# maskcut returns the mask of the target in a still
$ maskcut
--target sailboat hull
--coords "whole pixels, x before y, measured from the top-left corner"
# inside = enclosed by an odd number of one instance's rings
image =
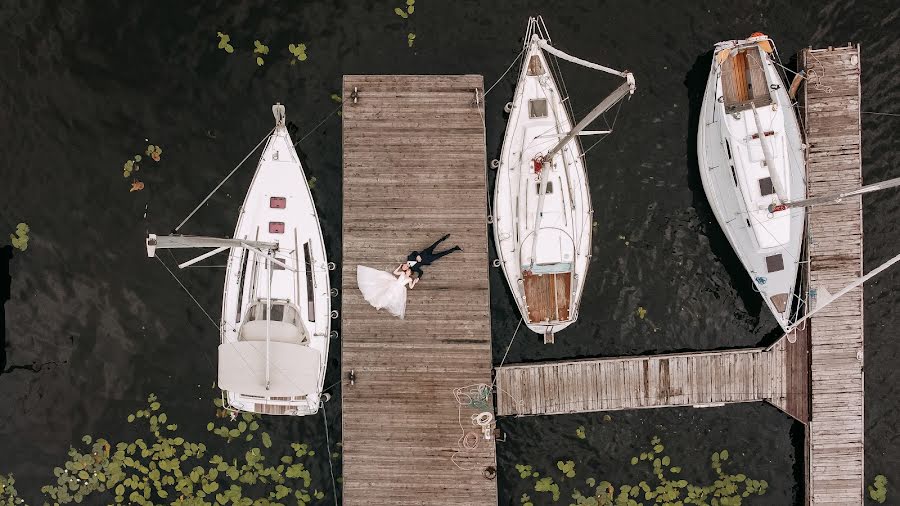
[[[266,144],[237,221],[234,238],[278,243],[278,249],[270,253],[281,265],[267,259],[261,251],[243,247],[232,248],[229,255],[223,300],[221,328],[219,383],[228,406],[234,409],[265,414],[307,415],[316,413],[319,407],[328,356],[331,319],[331,299],[325,246],[314,203],[302,166],[282,120],[278,125]]]
[[[535,37],[526,42],[525,56],[513,100],[496,177],[493,212],[493,232],[500,263],[523,320],[531,331],[545,335],[563,330],[577,320],[580,302],[591,254],[592,212],[589,189],[580,142],[573,138],[552,160],[534,161],[573,129],[573,121],[545,55]],[[535,26],[530,23],[529,34]]]
[[[804,148],[799,124],[785,85],[773,62],[773,45],[766,37],[717,44],[700,114],[697,141],[699,169],[703,186],[714,215],[757,290],[782,327],[786,328],[794,317],[793,312],[797,307],[796,294],[806,213],[802,207],[770,211],[769,206],[785,199],[791,201],[805,198],[806,190]],[[780,186],[785,195],[783,199],[775,193]]]

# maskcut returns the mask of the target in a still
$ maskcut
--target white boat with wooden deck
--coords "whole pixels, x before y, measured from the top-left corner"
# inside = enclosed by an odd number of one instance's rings
[[[212,247],[217,248],[179,266],[183,267],[222,251],[229,250],[221,316],[218,374],[218,381],[227,408],[263,414],[308,416],[318,412],[326,368],[330,335],[331,305],[327,260],[319,220],[305,174],[285,125],[284,107],[277,103],[273,108],[276,126],[267,141],[240,213],[233,239],[183,236],[149,236],[148,252],[152,257],[156,248],[192,247]]]
[[[500,262],[523,319],[530,330],[545,336],[545,342],[553,342],[554,334],[576,321],[590,258],[593,214],[586,170],[579,135],[606,134],[610,131],[584,131],[586,126],[621,100],[634,92],[635,84],[632,75],[588,62],[562,52],[552,46],[542,18],[529,18],[525,39],[524,58],[513,100],[507,106],[509,117],[500,159],[492,164],[497,170],[493,211],[493,230]],[[559,86],[550,60],[553,56],[621,77],[626,81],[576,125],[566,96]]]
[[[798,311],[797,285],[805,223],[805,207],[786,205],[806,198],[804,145],[794,105],[776,65],[774,43],[764,34],[755,34],[748,39],[727,41],[716,44],[710,73],[701,109],[697,142],[699,169],[704,189],[716,218],[756,288],[782,328],[788,330]]]

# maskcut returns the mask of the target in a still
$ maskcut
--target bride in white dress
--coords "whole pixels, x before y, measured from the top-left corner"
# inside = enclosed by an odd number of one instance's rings
[[[404,263],[391,273],[360,265],[357,266],[357,280],[358,286],[366,301],[377,309],[387,309],[390,313],[403,319],[405,314],[407,286],[412,289],[419,280],[412,277],[408,266]]]

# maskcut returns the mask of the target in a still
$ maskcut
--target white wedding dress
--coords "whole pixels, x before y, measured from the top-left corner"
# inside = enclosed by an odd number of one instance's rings
[[[366,301],[377,309],[387,309],[390,313],[403,319],[405,314],[408,277],[404,276],[397,277],[391,273],[364,266],[357,265],[357,284]]]

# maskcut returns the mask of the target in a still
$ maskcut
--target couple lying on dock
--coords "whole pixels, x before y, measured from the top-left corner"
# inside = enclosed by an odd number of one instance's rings
[[[357,268],[357,284],[367,302],[377,309],[387,309],[390,313],[403,319],[405,314],[406,300],[406,291],[413,288],[421,279],[424,275],[423,266],[431,265],[434,261],[455,251],[462,251],[458,245],[446,250],[439,252],[434,251],[437,246],[449,237],[449,233],[421,251],[414,251],[409,254],[406,261],[402,263],[391,273],[360,265]]]

